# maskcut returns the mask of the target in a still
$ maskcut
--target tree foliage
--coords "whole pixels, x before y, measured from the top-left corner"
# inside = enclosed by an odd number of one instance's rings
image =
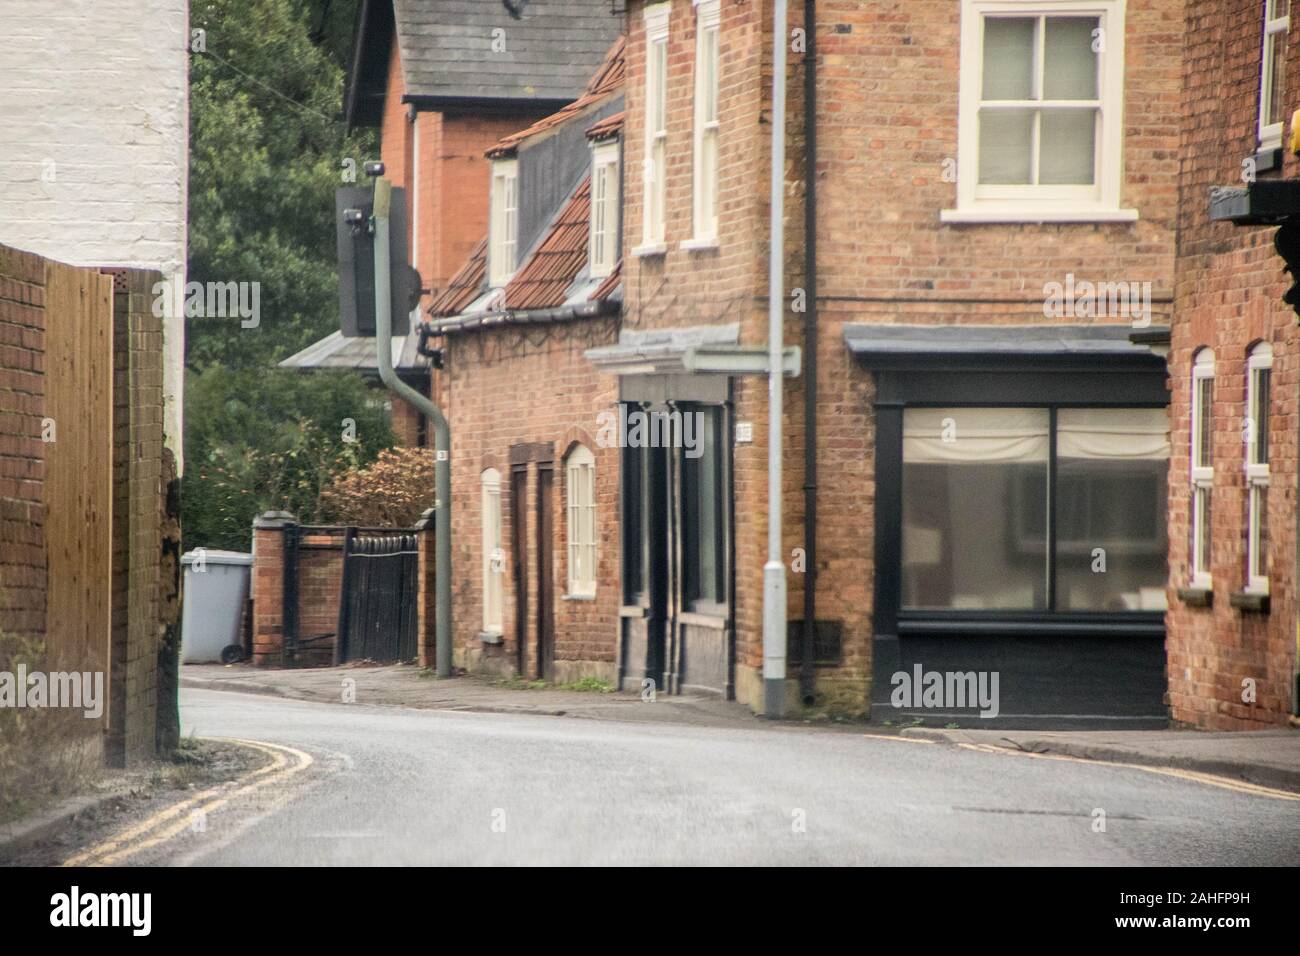
[[[236,319],[196,318],[187,320],[183,510],[184,547],[247,549],[254,516],[267,509],[290,510],[305,522],[317,519],[319,491],[339,473],[362,466],[393,442],[383,393],[350,372],[304,374],[275,368],[277,362],[338,328],[333,192],[344,183],[344,159],[359,163],[376,153],[372,131],[346,132],[342,118],[344,64],[350,50],[357,0],[195,0],[191,11],[192,49],[188,281],[195,282],[259,282],[260,324],[244,329]],[[344,440],[345,419],[355,421],[356,442]]]
[[[265,510],[288,510],[305,523],[321,519],[320,493],[337,475],[362,466],[394,441],[382,392],[372,389],[356,374],[323,372],[307,375],[287,370],[231,370],[215,365],[199,374],[191,373],[187,380],[186,469],[183,485],[185,548],[202,547],[246,550],[250,542],[252,519]]]
[[[354,2],[287,0],[200,0],[192,5],[191,27],[204,33],[191,57],[190,242],[188,281],[260,283],[260,325],[244,329],[238,321],[216,318],[192,319],[187,322],[187,364],[194,370],[216,363],[237,367],[269,366],[337,327],[337,280],[334,239],[334,190],[343,183],[343,160],[359,163],[375,153],[372,131],[345,132],[342,117],[344,73],[339,60],[349,41]]]

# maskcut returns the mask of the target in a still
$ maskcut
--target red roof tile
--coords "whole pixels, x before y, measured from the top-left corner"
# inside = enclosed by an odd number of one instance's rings
[[[499,158],[511,155],[522,142],[538,134],[562,125],[591,106],[621,90],[624,82],[625,74],[624,50],[626,38],[622,35],[610,48],[601,66],[592,77],[582,95],[559,111],[535,123],[526,129],[505,137],[487,151],[486,155],[491,158]]]
[[[476,245],[469,258],[451,279],[447,287],[434,297],[428,311],[433,317],[440,317],[456,315],[469,305],[480,293],[486,273],[487,247],[486,237]]]
[[[586,130],[587,137],[592,140],[597,140],[607,138],[619,132],[623,128],[625,115],[624,110],[600,120]]]
[[[579,185],[551,225],[547,235],[507,285],[505,291],[505,306],[509,311],[557,307],[563,304],[566,292],[587,261],[590,212],[590,175]]]

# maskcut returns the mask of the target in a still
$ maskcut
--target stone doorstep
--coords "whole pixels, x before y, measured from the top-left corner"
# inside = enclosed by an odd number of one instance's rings
[[[1175,754],[1118,746],[1110,742],[1094,742],[1080,735],[1045,738],[1031,732],[1001,731],[974,732],[933,728],[906,728],[901,731],[901,736],[953,744],[965,743],[991,745],[1011,751],[1064,755],[1088,760],[1185,770],[1240,779],[1253,784],[1300,792],[1300,765],[1265,764],[1185,753]],[[1170,739],[1186,735],[1196,736],[1197,731],[1169,731]],[[1242,732],[1243,743],[1254,739]]]

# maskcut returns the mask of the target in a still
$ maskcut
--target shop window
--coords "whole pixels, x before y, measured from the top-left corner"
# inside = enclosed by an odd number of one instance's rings
[[[1166,599],[1165,478],[1169,452],[1164,409],[907,408],[903,431],[902,606],[910,610],[1051,612],[1162,611]]]

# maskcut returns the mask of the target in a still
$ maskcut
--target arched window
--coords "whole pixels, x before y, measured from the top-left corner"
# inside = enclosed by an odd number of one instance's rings
[[[502,532],[500,474],[496,469],[486,469],[481,476],[482,571],[483,631],[489,634],[498,634],[502,633],[504,554],[502,547]]]
[[[1213,465],[1213,392],[1215,369],[1215,359],[1213,351],[1207,348],[1197,352],[1193,363],[1191,397],[1191,519],[1191,552],[1192,587],[1208,589],[1212,587],[1211,565]]]
[[[1246,590],[1267,595],[1269,588],[1269,573],[1267,527],[1267,498],[1269,482],[1269,447],[1271,376],[1273,352],[1269,343],[1258,343],[1249,353],[1247,364],[1247,390],[1246,401],[1247,419],[1244,424],[1245,452],[1245,472],[1247,488]]]
[[[594,455],[586,447],[578,445],[567,455],[566,464],[568,570],[568,594],[578,596],[593,596],[596,588],[596,521],[595,516]]]

